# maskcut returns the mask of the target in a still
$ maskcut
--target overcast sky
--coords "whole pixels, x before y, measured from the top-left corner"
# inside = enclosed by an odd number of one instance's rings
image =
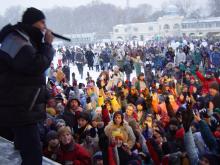
[[[56,6],[63,6],[76,7],[81,5],[85,5],[93,1],[94,0],[1,0],[0,5],[0,14],[4,14],[5,10],[10,7],[13,6],[19,5],[23,7],[29,7],[31,6],[36,7],[40,9],[50,8]],[[165,1],[169,1],[167,0],[130,0],[130,6],[136,6],[140,4],[146,3],[150,4],[156,8],[159,8],[161,4]],[[98,0],[107,3],[111,3],[116,5],[119,6],[125,7],[126,5],[126,0]]]

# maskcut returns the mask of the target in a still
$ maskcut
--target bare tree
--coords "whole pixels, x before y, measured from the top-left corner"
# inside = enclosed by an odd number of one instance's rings
[[[7,24],[8,23],[14,24],[21,20],[21,16],[23,11],[24,11],[22,7],[20,6],[13,6],[7,9],[6,10],[4,16],[4,18]]]
[[[213,16],[220,16],[220,8],[219,10],[220,6],[220,0],[209,0],[209,3],[212,17]]]

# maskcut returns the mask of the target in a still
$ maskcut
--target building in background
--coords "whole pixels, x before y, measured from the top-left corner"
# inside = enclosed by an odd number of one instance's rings
[[[123,24],[117,25],[113,27],[112,39],[113,41],[128,40],[137,40],[144,41],[153,39],[157,39],[169,37],[204,37],[211,34],[217,35],[220,34],[220,17],[216,17],[201,19],[186,19],[178,14],[178,10],[176,6],[172,5],[171,5],[166,9],[166,14],[162,17],[160,17],[154,22],[139,23]]]

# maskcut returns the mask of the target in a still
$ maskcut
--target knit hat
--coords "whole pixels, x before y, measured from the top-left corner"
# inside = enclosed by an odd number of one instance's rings
[[[209,88],[215,89],[215,90],[219,91],[219,85],[215,80],[213,83],[212,81],[209,85]]]
[[[54,139],[58,139],[58,133],[56,131],[52,130],[48,132],[46,136],[47,143],[48,141],[49,143],[49,141]]]
[[[63,96],[61,94],[57,94],[55,97],[56,100],[63,100]]]
[[[133,129],[131,130],[135,130],[136,129],[138,125],[136,121],[134,120],[130,120],[132,121],[129,121],[128,125],[129,123],[129,126]]]
[[[102,160],[103,159],[102,154],[102,153],[103,152],[99,151],[97,152],[93,155],[93,159],[96,160]]]
[[[62,119],[57,119],[56,122],[56,127],[66,126],[66,122]]]
[[[119,139],[123,141],[124,139],[123,133],[119,130],[115,130],[117,131],[112,131],[112,137],[116,138],[114,139]]]
[[[26,24],[32,25],[37,22],[41,20],[45,19],[45,16],[42,11],[39,10],[33,7],[29,7],[31,8],[27,8],[27,9],[24,13],[22,17],[22,22]]]

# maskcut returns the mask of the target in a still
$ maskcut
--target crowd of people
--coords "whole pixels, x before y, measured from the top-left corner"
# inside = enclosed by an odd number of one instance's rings
[[[215,43],[204,44],[204,41],[197,40],[190,43],[181,42],[175,49],[168,43],[150,42],[143,46],[136,44],[131,45],[124,43],[112,44],[106,44],[102,47],[97,45],[90,45],[86,48],[58,48],[57,53],[63,54],[61,62],[59,58],[57,69],[52,63],[48,71],[48,83],[47,87],[50,92],[46,110],[47,114],[47,119],[39,125],[45,156],[62,164],[127,165],[168,164],[190,164],[213,165],[218,164],[220,151],[220,104],[219,85],[220,81],[219,74],[220,59],[219,44]],[[89,75],[85,78],[87,83],[81,83],[75,78],[75,74],[83,74],[83,69],[88,66],[90,71],[94,69],[100,74],[96,80]],[[78,71],[70,73],[70,63],[77,64]],[[134,69],[137,76],[130,77]]]
[[[218,165],[220,158],[220,101],[219,87],[220,81],[219,75],[220,63],[220,43],[209,40],[184,40],[180,42],[166,41],[150,41],[142,45],[138,42],[126,42],[99,44],[92,44],[80,47],[57,47],[56,54],[58,66],[53,65],[54,51],[52,44],[55,35],[46,26],[44,12],[30,6],[23,14],[22,21],[14,25],[6,25],[0,32],[0,112],[0,136],[14,141],[14,148],[19,151],[22,160],[21,165],[42,165],[42,154],[50,159],[65,165],[166,165],[195,164],[206,165]],[[89,70],[87,77],[83,77],[83,71],[87,66]],[[78,71],[72,70],[72,65],[77,65]],[[94,78],[94,74],[99,74],[98,78]],[[80,73],[81,79],[77,78]]]

